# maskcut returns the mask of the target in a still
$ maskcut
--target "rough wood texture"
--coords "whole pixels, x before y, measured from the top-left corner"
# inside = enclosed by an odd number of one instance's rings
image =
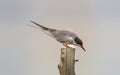
[[[75,49],[73,48],[62,48],[61,51],[61,59],[59,65],[58,63],[58,67],[60,74],[61,75],[75,75],[74,69],[75,59]]]

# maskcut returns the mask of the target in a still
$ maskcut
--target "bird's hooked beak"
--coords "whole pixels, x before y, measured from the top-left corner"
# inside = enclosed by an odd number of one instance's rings
[[[82,46],[84,45],[80,45],[81,48],[86,52],[85,48]]]

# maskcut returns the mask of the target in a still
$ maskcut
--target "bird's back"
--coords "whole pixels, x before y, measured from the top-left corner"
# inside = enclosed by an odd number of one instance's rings
[[[74,38],[77,37],[75,36],[77,35],[72,32],[64,30],[56,30],[56,31],[52,33],[54,37],[55,37],[58,42],[64,43],[68,42],[66,43],[72,43]]]

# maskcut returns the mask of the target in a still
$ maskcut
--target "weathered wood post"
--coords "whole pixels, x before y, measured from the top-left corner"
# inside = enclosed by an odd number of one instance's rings
[[[61,75],[75,75],[74,67],[75,61],[75,49],[73,48],[61,48],[61,57],[59,65],[58,63],[58,67],[60,74]]]

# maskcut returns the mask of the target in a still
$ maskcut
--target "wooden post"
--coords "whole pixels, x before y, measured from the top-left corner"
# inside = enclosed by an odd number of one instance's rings
[[[75,75],[74,69],[75,59],[75,49],[73,48],[61,48],[61,59],[59,65],[58,63],[58,67],[60,74],[61,75]]]

